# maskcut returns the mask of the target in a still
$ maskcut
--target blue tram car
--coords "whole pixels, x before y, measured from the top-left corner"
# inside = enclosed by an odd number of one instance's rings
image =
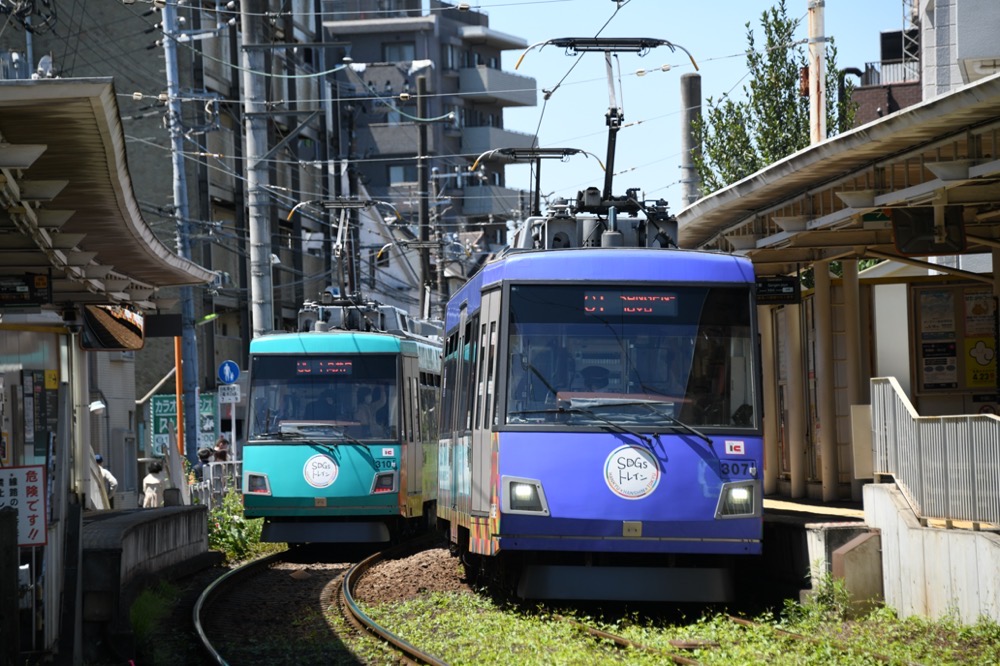
[[[762,553],[762,439],[754,273],[749,260],[729,254],[667,249],[677,227],[661,203],[642,210],[650,216],[617,220],[613,205],[606,216],[573,217],[564,210],[528,220],[510,252],[489,263],[450,298],[446,311],[441,436],[438,457],[438,517],[467,568],[497,577],[523,598],[713,601],[732,599],[737,562]]]
[[[324,305],[308,304],[299,315],[300,332],[270,334],[253,339],[250,346],[249,430],[243,453],[244,514],[248,518],[265,518],[262,541],[295,543],[384,542],[434,524],[436,493],[437,409],[440,391],[440,336],[426,324],[420,333],[412,329],[418,324],[394,308],[369,304]]]

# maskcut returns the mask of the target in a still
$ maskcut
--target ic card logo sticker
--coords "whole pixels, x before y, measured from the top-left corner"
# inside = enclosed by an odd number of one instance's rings
[[[329,457],[320,453],[309,458],[305,463],[303,470],[303,475],[306,482],[311,486],[317,488],[325,488],[330,486],[336,481],[339,471],[337,464]]]
[[[725,440],[725,451],[727,455],[743,455],[746,453],[744,441],[736,440]]]
[[[382,450],[382,457],[391,457],[395,454],[393,449],[388,447],[384,447]]]
[[[642,499],[650,495],[657,487],[661,474],[659,463],[647,449],[626,445],[613,450],[606,460],[604,474],[605,480],[610,490],[619,497],[630,500]]]

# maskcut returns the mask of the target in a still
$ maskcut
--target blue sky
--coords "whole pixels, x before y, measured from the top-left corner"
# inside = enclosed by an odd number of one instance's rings
[[[594,37],[607,22],[601,37],[645,37],[665,39],[687,48],[699,64],[703,97],[741,96],[746,74],[746,25],[748,21],[760,37],[760,15],[778,1],[742,0],[632,0],[618,4],[612,0],[488,0],[470,5],[489,16],[490,28],[524,38],[529,44],[560,37]],[[666,198],[673,212],[680,210],[680,77],[694,70],[685,54],[660,47],[644,55],[620,54],[621,84],[616,92],[626,125],[618,134],[615,168],[615,195],[624,194],[625,187],[637,187],[649,198]],[[539,89],[550,89],[566,77],[544,107],[541,92],[536,107],[505,109],[505,128],[531,134],[538,130],[541,147],[575,147],[605,158],[607,143],[605,115],[610,103],[603,55],[591,52],[566,76],[575,59],[556,46],[529,51],[516,72],[536,79]],[[903,28],[903,0],[835,1],[825,3],[825,33],[836,40],[839,67],[864,67],[864,63],[879,60],[879,33]],[[547,159],[542,166],[542,192],[572,198],[586,186],[602,187],[604,174],[596,160],[579,155],[564,163]],[[508,166],[507,186],[526,190],[533,188],[533,179],[527,166]],[[796,39],[807,37],[807,0],[787,0],[788,16],[802,18]],[[520,50],[504,53],[503,69],[513,72]],[[642,77],[634,75],[637,69],[656,70]],[[664,63],[672,66],[666,73],[658,70]]]

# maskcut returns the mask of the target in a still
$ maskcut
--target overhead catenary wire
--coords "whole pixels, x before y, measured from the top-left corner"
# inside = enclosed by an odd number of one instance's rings
[[[378,161],[388,161],[392,158],[362,158],[352,159],[352,163],[358,164],[371,163]],[[295,163],[302,164],[301,161],[276,159],[272,162],[280,164],[288,164]],[[468,155],[460,155],[459,154],[446,156],[435,156],[435,159],[442,159],[446,157],[457,158],[464,158],[468,159],[472,157]],[[631,126],[645,121],[638,121],[627,125]],[[733,54],[733,56],[721,56],[724,57],[737,57],[742,54]],[[373,96],[366,99],[377,99],[381,96]],[[576,82],[564,82],[561,84],[569,85]],[[617,12],[624,5],[620,5],[615,11]],[[499,2],[490,6],[501,6]],[[320,162],[315,162],[316,166],[321,166]],[[477,5],[477,7],[484,7],[488,5]],[[518,3],[507,3],[510,4],[520,4]],[[186,48],[190,48],[189,44]],[[536,137],[538,132],[536,131]]]

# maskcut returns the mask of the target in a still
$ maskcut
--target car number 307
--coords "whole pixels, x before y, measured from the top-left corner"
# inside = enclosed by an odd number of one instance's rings
[[[739,476],[750,476],[751,464],[752,463],[743,461],[735,461],[731,462],[720,462],[720,471],[722,475]]]

